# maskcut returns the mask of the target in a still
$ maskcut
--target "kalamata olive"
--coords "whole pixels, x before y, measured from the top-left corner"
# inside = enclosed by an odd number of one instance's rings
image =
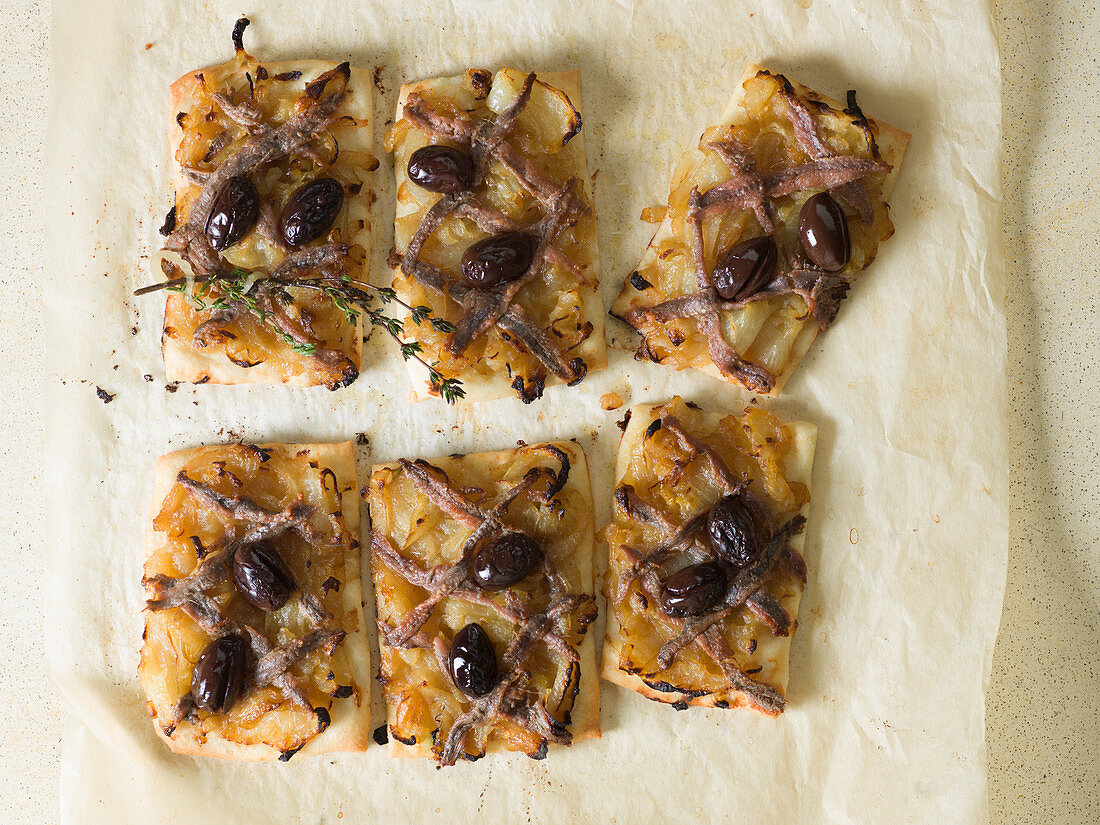
[[[467,189],[473,185],[475,170],[472,159],[466,154],[452,147],[437,145],[428,145],[415,150],[410,157],[407,167],[408,178],[419,186],[433,192],[446,194]]]
[[[490,638],[482,626],[476,623],[471,623],[462,628],[455,636],[449,648],[448,663],[451,677],[457,687],[471,697],[479,697],[491,692],[498,679],[498,663]]]
[[[542,552],[538,544],[524,533],[512,532],[503,535],[486,543],[478,550],[473,559],[471,571],[472,578],[483,590],[500,590],[511,586],[523,580],[539,562],[542,557]]]
[[[193,671],[191,693],[197,707],[212,713],[229,711],[241,694],[246,680],[249,644],[242,635],[230,634],[212,641],[199,656]]]
[[[461,266],[463,279],[470,285],[479,288],[489,288],[500,283],[514,280],[522,276],[530,265],[533,257],[535,243],[531,235],[518,232],[505,232],[484,239],[468,247],[462,257]]]
[[[342,185],[332,178],[324,177],[309,182],[300,187],[292,196],[284,209],[280,223],[283,239],[289,246],[300,246],[310,242],[321,236],[334,222],[344,201],[344,191]]]
[[[223,250],[236,243],[244,237],[255,223],[259,214],[259,194],[252,182],[245,177],[230,177],[215,200],[205,228],[206,235],[215,250]]]
[[[249,603],[263,611],[277,610],[285,605],[296,586],[293,576],[279,552],[269,541],[260,541],[243,544],[235,551],[233,561],[233,577],[239,591]]]
[[[851,252],[851,247],[847,220],[840,206],[826,191],[811,196],[803,205],[799,219],[799,234],[804,251],[811,261],[825,271],[836,271],[842,269],[848,262]]]
[[[741,499],[734,496],[726,496],[718,501],[711,510],[707,522],[708,531],[714,551],[720,559],[738,568],[745,567],[755,561],[759,553],[760,543],[753,517]]]
[[[703,562],[683,568],[668,578],[662,590],[662,601],[665,612],[670,616],[677,617],[697,616],[705,613],[721,600],[726,590],[726,573],[722,565],[716,562]]]
[[[772,236],[760,236],[737,244],[720,257],[713,272],[712,281],[719,295],[726,300],[744,300],[759,290],[768,280],[774,271],[778,257],[778,249]]]

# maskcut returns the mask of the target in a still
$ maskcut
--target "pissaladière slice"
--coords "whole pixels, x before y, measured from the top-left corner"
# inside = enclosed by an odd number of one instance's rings
[[[174,752],[252,761],[290,758],[293,754],[364,750],[370,737],[370,651],[363,618],[360,571],[359,504],[353,445],[348,442],[332,444],[229,445],[200,447],[163,455],[157,463],[151,516],[147,532],[144,582],[147,600],[139,674],[156,731]],[[220,665],[209,655],[199,664],[210,647],[223,655]]]
[[[666,404],[633,406],[618,450],[612,522],[600,535],[609,547],[609,567],[604,589],[609,604],[601,673],[603,677],[661,703],[725,708],[747,707],[773,717],[784,711],[788,675],[788,655],[807,572],[801,554],[817,428],[805,422],[782,423],[775,415],[754,405],[734,414],[709,413],[675,398]]]
[[[396,117],[385,147],[393,153],[397,187],[393,286],[401,299],[411,306],[429,306],[443,325],[407,318],[403,333],[422,348],[422,356],[445,378],[460,379],[470,400],[513,394],[529,403],[539,398],[548,384],[578,384],[588,372],[606,367],[603,309],[599,293],[596,233],[579,105],[580,83],[577,71],[530,74],[507,68],[495,72],[471,69],[459,76],[422,81],[402,87]],[[430,145],[444,148],[457,172],[444,179],[425,173],[424,148]],[[418,395],[439,393],[420,365],[410,361],[414,384],[423,386]],[[465,262],[472,257],[480,261],[481,267]]]
[[[697,147],[686,153],[674,171],[666,209],[645,209],[643,218],[661,223],[637,268],[627,278],[610,312],[643,335],[635,357],[683,369],[691,367],[761,394],[777,394],[821,330],[832,324],[854,277],[874,260],[879,244],[894,232],[887,203],[910,135],[863,114],[850,91],[846,106],[775,73],[750,65],[720,122],[704,132]]]
[[[584,452],[574,443],[561,442],[426,461],[400,461],[374,467],[369,489],[372,563],[381,651],[380,679],[387,707],[391,756],[434,757],[445,766],[500,751],[518,751],[541,760],[549,746],[599,736],[599,698],[594,646],[588,627],[595,617],[591,489]]]
[[[362,316],[350,317],[324,291],[325,281],[349,284],[366,282],[370,236],[371,172],[374,168],[371,73],[346,64],[316,60],[262,62],[242,49],[243,24],[234,30],[235,57],[223,64],[190,72],[172,84],[170,140],[175,204],[164,225],[165,249],[153,262],[176,285],[166,304],[161,346],[168,380],[218,384],[272,383],[339,388],[351,383],[359,374],[362,333]]]

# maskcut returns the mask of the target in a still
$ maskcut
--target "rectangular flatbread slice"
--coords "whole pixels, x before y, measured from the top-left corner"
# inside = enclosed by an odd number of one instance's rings
[[[402,86],[394,125],[385,145],[393,153],[397,187],[393,286],[402,300],[413,306],[429,306],[435,316],[450,323],[443,328],[407,318],[403,334],[420,345],[424,359],[444,378],[461,380],[467,399],[480,400],[515,394],[527,404],[539,398],[547,385],[579,383],[588,372],[606,367],[603,308],[599,292],[599,264],[594,216],[580,111],[580,80],[577,71],[529,74],[507,67],[494,73],[472,69],[459,76],[427,80]],[[426,369],[409,361],[417,397],[440,394]],[[442,163],[457,171],[444,176],[430,174]],[[415,179],[409,176],[410,161],[414,163]]]
[[[144,578],[147,600],[139,674],[156,732],[175,753],[253,761],[288,760],[292,755],[365,750],[370,738],[370,651],[363,615],[360,571],[359,502],[354,450],[350,442],[331,444],[236,444],[200,447],[162,455],[157,464],[152,507],[147,533]],[[240,668],[244,676],[221,683],[198,663],[213,644],[228,663],[222,670]]]
[[[346,283],[366,283],[370,245],[371,173],[378,163],[373,155],[372,84],[370,72],[329,61],[298,60],[263,63],[240,47],[241,25],[235,33],[236,55],[226,63],[190,72],[171,85],[174,206],[162,232],[167,234],[164,251],[154,261],[156,274],[178,281],[166,301],[162,346],[168,380],[220,384],[271,383],[338,388],[348,385],[359,375],[363,318],[350,316],[320,288],[324,279]]]
[[[541,760],[549,746],[600,736],[599,698],[593,637],[586,630],[595,617],[591,488],[584,452],[574,443],[560,442],[497,452],[376,465],[370,485],[372,563],[381,651],[380,679],[387,707],[391,756],[432,757],[447,765],[501,751],[518,751]],[[455,651],[481,651],[464,670]]]
[[[894,233],[886,201],[892,191],[909,135],[885,123],[865,117],[849,91],[847,106],[757,66],[749,66],[720,122],[704,132],[697,148],[687,152],[675,169],[663,218],[637,269],[628,276],[610,312],[643,335],[635,357],[682,369],[690,367],[764,395],[777,395],[820,331],[831,325],[854,277],[873,261],[880,243]]]
[[[785,709],[790,644],[806,579],[802,531],[808,507],[816,427],[806,422],[781,423],[774,414],[752,405],[739,414],[707,413],[677,397],[664,404],[632,407],[619,449],[616,471],[613,521],[600,535],[609,546],[609,567],[604,587],[609,609],[600,675],[652,700],[670,704],[726,708],[747,707],[772,717]]]

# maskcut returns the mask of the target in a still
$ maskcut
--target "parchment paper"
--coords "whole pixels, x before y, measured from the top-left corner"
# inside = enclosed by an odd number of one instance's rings
[[[53,680],[74,717],[65,741],[61,800],[65,822],[99,823],[446,822],[885,822],[973,823],[986,821],[983,698],[1003,595],[1007,541],[1003,286],[999,211],[1000,81],[990,2],[975,0],[851,0],[847,2],[415,2],[90,2],[55,0],[51,89],[47,278],[50,380],[48,646]],[[854,86],[866,111],[914,134],[891,204],[897,232],[850,295],[834,328],[822,336],[773,408],[821,427],[806,550],[810,578],[793,647],[789,709],[775,722],[746,712],[672,711],[605,683],[602,739],[552,751],[549,759],[491,758],[438,772],[429,762],[387,760],[386,750],[255,767],[172,756],[154,737],[135,676],[141,629],[141,536],[156,455],[168,450],[231,439],[314,440],[367,436],[359,467],[395,458],[505,448],[517,441],[576,437],[590,455],[599,520],[608,518],[618,413],[600,410],[600,394],[615,389],[628,405],[679,393],[710,408],[740,409],[748,396],[707,378],[632,361],[633,336],[611,320],[612,365],[575,389],[553,388],[533,407],[509,400],[452,408],[435,401],[409,406],[407,379],[390,341],[371,341],[361,379],[346,391],[166,386],[158,355],[162,298],[131,299],[170,197],[164,164],[167,84],[186,70],[229,57],[231,24],[242,11],[254,19],[246,43],[261,58],[345,58],[380,71],[376,140],[381,140],[400,82],[479,66],[582,70],[582,107],[595,190],[606,305],[653,231],[636,219],[642,207],[665,199],[671,163],[722,110],[745,60],[756,60],[836,96]],[[383,277],[392,221],[392,168],[384,157],[376,181],[374,270]],[[95,388],[116,395],[104,405]]]

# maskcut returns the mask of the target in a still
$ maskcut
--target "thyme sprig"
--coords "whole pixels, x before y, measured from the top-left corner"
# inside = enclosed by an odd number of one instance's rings
[[[432,316],[430,306],[413,306],[399,299],[393,289],[353,281],[349,276],[284,278],[259,277],[249,285],[253,273],[235,267],[228,274],[193,278],[190,292],[186,278],[175,278],[136,290],[135,295],[143,295],[161,289],[179,293],[200,310],[230,311],[236,306],[243,307],[296,353],[311,356],[317,351],[317,343],[299,341],[272,323],[270,314],[262,308],[257,298],[262,291],[268,291],[286,306],[293,305],[294,299],[289,291],[291,287],[315,290],[329,300],[333,307],[344,313],[349,324],[355,325],[361,315],[365,315],[372,326],[381,328],[397,342],[403,360],[415,359],[428,371],[430,388],[450,405],[466,395],[461,381],[456,378],[447,378],[434,366],[424,359],[420,342],[403,340],[404,325],[402,321],[385,313],[381,307],[394,303],[407,310],[412,321],[418,326],[426,321],[439,332],[448,333],[454,330],[454,325],[444,319]],[[375,306],[376,296],[380,306]]]

